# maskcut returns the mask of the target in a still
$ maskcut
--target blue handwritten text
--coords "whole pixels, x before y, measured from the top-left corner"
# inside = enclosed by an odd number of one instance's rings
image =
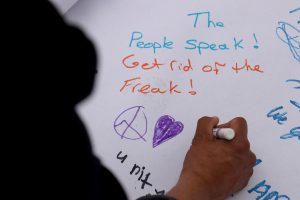
[[[281,195],[276,191],[270,191],[271,187],[270,185],[267,185],[265,180],[264,180],[260,182],[252,188],[248,190],[248,193],[255,193],[259,196],[256,196],[255,200],[272,200],[270,199],[279,200],[290,200],[290,198],[286,195]]]

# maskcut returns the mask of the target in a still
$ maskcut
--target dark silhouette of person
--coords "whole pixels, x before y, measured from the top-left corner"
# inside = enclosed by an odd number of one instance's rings
[[[96,66],[97,61],[94,46],[80,30],[65,23],[61,16],[49,2],[44,0],[26,2],[10,3],[9,7],[15,15],[8,30],[11,38],[10,49],[7,49],[11,58],[7,58],[11,75],[8,88],[10,92],[6,96],[9,107],[7,125],[12,139],[11,148],[15,149],[14,161],[11,180],[14,192],[10,195],[15,196],[19,195],[24,199],[82,199],[86,200],[103,199],[126,199],[126,195],[118,182],[114,177],[99,161],[93,154],[89,138],[85,127],[75,111],[75,106],[92,92],[95,75],[97,71]]]
[[[95,76],[97,61],[94,46],[80,30],[65,23],[54,7],[46,0],[10,2],[4,3],[9,12],[4,19],[3,38],[3,46],[4,52],[2,56],[4,87],[1,94],[3,100],[1,113],[4,119],[2,131],[4,142],[9,147],[4,149],[9,159],[2,161],[4,168],[3,172],[8,178],[3,180],[7,199],[56,199],[71,200],[78,199],[87,200],[112,199],[120,200],[127,199],[125,194],[117,179],[100,162],[94,155],[86,129],[76,112],[76,105],[88,96],[92,91]],[[219,119],[215,117],[203,117],[198,120],[195,136],[184,160],[181,174],[177,182],[165,196],[161,195],[144,196],[139,199],[207,199],[223,199],[240,190],[246,186],[252,174],[256,159],[255,155],[250,149],[250,144],[247,137],[247,124],[245,119],[238,117],[225,124],[218,125]],[[233,142],[225,142],[213,137],[212,132],[214,127],[224,127],[231,128],[237,133]]]

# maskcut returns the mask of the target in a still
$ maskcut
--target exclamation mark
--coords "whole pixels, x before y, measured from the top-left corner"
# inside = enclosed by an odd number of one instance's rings
[[[256,50],[257,49],[259,48],[258,43],[258,41],[256,37],[256,34],[254,32],[253,36],[256,44],[253,46]]]
[[[198,93],[194,90],[193,89],[193,81],[194,80],[190,79],[190,86],[192,90],[187,93],[189,93],[194,96],[195,95]]]

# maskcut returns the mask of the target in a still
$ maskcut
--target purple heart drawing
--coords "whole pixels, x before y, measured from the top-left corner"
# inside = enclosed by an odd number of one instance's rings
[[[184,127],[184,126],[181,122],[177,121],[175,122],[174,118],[170,117],[172,116],[165,115],[161,117],[160,117],[157,122],[155,126],[153,140],[153,148],[170,139],[181,133]]]

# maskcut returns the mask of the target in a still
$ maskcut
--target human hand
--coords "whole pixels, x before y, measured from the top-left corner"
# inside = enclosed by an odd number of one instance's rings
[[[180,177],[177,183],[166,195],[177,198],[179,200],[222,200],[245,187],[253,173],[253,168],[255,164],[256,158],[255,154],[250,149],[250,144],[247,138],[247,124],[246,120],[240,117],[233,119],[227,123],[222,125],[217,125],[219,121],[217,117],[202,117],[198,122],[196,132],[191,146],[186,155]],[[218,139],[212,135],[212,130],[217,127],[220,128],[232,128],[235,132],[235,139],[228,141],[229,140]]]

